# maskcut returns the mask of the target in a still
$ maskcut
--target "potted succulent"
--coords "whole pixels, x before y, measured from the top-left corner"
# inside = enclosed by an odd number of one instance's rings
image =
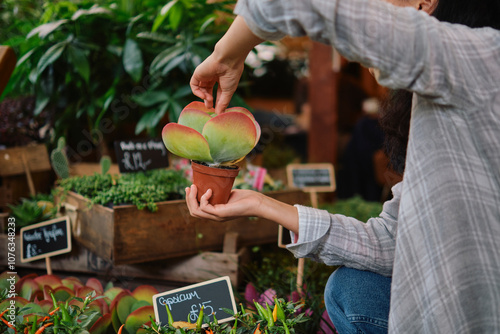
[[[229,108],[223,113],[216,115],[213,109],[206,108],[202,102],[195,101],[189,104],[182,110],[177,123],[169,123],[163,128],[162,137],[166,147],[172,154],[192,160],[193,182],[198,187],[198,201],[208,189],[212,189],[213,194],[210,200],[211,204],[227,203],[234,179],[238,175],[239,169],[237,165],[255,146],[260,138],[261,130],[259,125],[253,116],[247,109],[240,107]]]

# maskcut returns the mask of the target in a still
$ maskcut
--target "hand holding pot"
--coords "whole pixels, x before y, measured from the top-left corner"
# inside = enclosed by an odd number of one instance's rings
[[[198,218],[204,218],[219,221],[225,221],[239,217],[258,216],[258,210],[255,210],[261,205],[263,195],[255,191],[236,189],[231,192],[228,202],[225,204],[210,205],[209,201],[212,195],[212,190],[208,189],[206,193],[201,196],[200,203],[197,198],[198,189],[194,184],[190,187],[186,188],[186,201],[191,215]]]
[[[211,189],[201,196],[199,203],[197,197],[198,188],[193,185],[186,189],[186,203],[192,216],[199,218],[209,219],[221,222],[240,217],[257,217],[267,219],[275,222],[290,230],[298,235],[299,230],[297,209],[293,206],[276,200],[261,193],[255,191],[238,189],[232,190],[228,203],[224,204],[210,205],[209,200],[212,195]]]

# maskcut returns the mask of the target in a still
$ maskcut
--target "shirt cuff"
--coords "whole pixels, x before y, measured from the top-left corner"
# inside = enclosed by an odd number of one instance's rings
[[[299,205],[295,205],[298,211],[299,219],[299,230],[298,237],[295,233],[290,232],[292,243],[287,246],[287,249],[291,252],[298,258],[305,257],[316,258],[316,254],[320,252],[322,245],[322,239],[328,232],[330,228],[330,214],[325,210],[316,209]]]

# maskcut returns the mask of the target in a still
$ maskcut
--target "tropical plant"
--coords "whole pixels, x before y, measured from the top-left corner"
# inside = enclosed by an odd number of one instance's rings
[[[260,127],[253,116],[247,109],[240,107],[229,108],[223,113],[217,116],[212,109],[207,109],[202,102],[192,102],[185,107],[179,117],[178,123],[168,123],[164,128],[162,134],[163,140],[168,150],[175,155],[196,161],[205,163],[210,166],[233,165],[242,160],[256,145],[260,137]]]
[[[102,126],[101,122],[105,116],[116,122],[131,118],[137,124],[136,133],[147,130],[151,135],[168,110],[170,118],[176,120],[190,93],[188,83],[191,72],[211,51],[232,20],[231,7],[236,1],[218,1],[172,0],[166,4],[160,0],[150,0],[146,2],[102,0],[97,2],[84,0],[80,2],[61,1],[45,3],[39,17],[39,21],[27,35],[10,37],[7,45],[17,46],[19,62],[6,93],[12,96],[31,94],[36,95],[35,116],[46,109],[53,110],[55,138],[77,132],[70,130],[79,127],[91,133],[95,145],[99,144],[100,136],[94,135]],[[26,28],[15,31],[23,34]],[[10,8],[14,1],[9,0]]]

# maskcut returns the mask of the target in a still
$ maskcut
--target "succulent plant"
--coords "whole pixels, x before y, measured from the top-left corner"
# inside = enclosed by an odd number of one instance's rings
[[[166,147],[172,154],[195,161],[204,162],[210,166],[233,165],[242,160],[255,146],[260,138],[261,130],[251,112],[244,108],[240,107],[229,108],[223,113],[216,115],[213,109],[206,108],[202,102],[195,101],[187,105],[181,113],[177,123],[169,123],[163,128],[162,137]]]

